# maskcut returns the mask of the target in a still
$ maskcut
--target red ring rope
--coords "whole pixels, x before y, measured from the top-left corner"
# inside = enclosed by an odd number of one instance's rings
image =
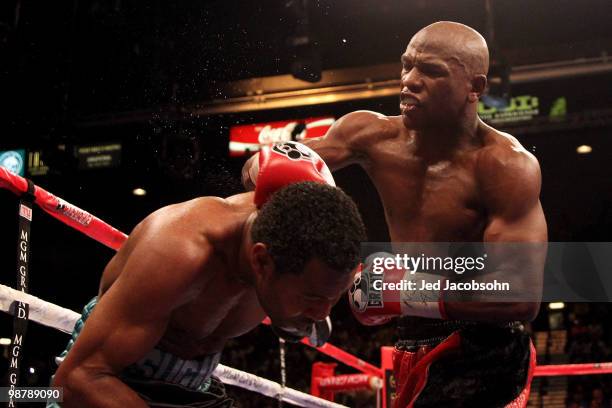
[[[95,240],[113,249],[118,250],[127,238],[126,234],[118,230],[96,217],[35,185],[34,197],[35,195],[35,203],[46,212],[55,218]],[[27,191],[27,182],[24,178],[9,171],[0,166],[0,187],[7,189],[18,195]]]
[[[612,373],[612,362],[604,362],[600,363],[571,364],[557,365],[544,365],[536,366],[534,376],[554,376],[577,375],[587,375],[608,374]]]

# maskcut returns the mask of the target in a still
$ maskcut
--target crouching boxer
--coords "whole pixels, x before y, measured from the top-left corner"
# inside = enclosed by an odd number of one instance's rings
[[[257,191],[224,198],[204,197],[165,207],[148,216],[136,226],[125,243],[104,269],[97,296],[85,308],[52,383],[64,389],[63,407],[232,407],[233,402],[212,375],[226,341],[250,331],[268,315],[277,333],[295,339],[310,336],[311,342],[321,345],[330,332],[328,317],[331,308],[350,287],[359,255],[359,245],[366,237],[361,218],[352,200],[334,185],[327,168],[318,155],[303,145],[290,143],[265,150],[260,156]]]

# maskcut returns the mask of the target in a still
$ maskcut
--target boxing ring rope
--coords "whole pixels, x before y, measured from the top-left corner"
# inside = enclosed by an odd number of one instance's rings
[[[118,230],[91,214],[75,206],[39,187],[35,185],[34,195],[36,204],[46,212],[63,223],[79,231],[110,248],[118,250],[127,238],[126,234]],[[0,188],[8,189],[18,196],[28,191],[27,179],[13,173],[0,166]]]
[[[370,374],[380,378],[384,377],[381,369],[337,347],[330,343],[327,343],[322,346],[315,348],[320,352],[333,358],[340,362],[341,362],[366,374]],[[301,342],[312,347],[306,338],[301,341]]]
[[[0,284],[0,310],[10,314],[14,314],[12,309],[14,302],[21,302],[29,304],[29,319],[48,327],[54,328],[68,334],[72,333],[74,326],[81,314],[73,311],[43,300],[34,296]]]
[[[612,373],[612,362],[603,362],[599,363],[568,364],[554,365],[544,365],[536,366],[534,376],[558,376],[581,375],[587,375],[610,374]]]
[[[303,407],[340,408],[346,408],[345,406],[321,399],[313,396],[290,388],[284,387],[277,383],[234,368],[219,364],[214,373],[223,383],[247,389],[275,399],[280,396],[283,401]],[[29,304],[29,319],[43,325],[60,330],[65,333],[71,333],[76,322],[81,315],[76,312],[45,301],[39,298],[19,291],[4,285],[0,285],[0,310],[12,314],[11,306],[16,302],[23,302]]]

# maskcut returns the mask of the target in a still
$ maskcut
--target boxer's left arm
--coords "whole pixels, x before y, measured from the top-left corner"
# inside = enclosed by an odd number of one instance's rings
[[[485,301],[444,302],[446,317],[450,319],[460,319],[492,321],[533,320],[538,313],[546,254],[547,230],[546,221],[539,198],[541,183],[541,174],[537,159],[524,149],[514,146],[511,148],[492,147],[482,153],[478,163],[477,175],[487,216],[486,225],[483,238],[491,269],[487,273],[487,280],[496,279],[501,282],[510,282],[513,301],[495,302],[490,297]]]

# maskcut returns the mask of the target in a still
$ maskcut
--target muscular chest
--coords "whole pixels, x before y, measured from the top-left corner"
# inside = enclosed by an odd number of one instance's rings
[[[368,171],[378,190],[385,209],[385,214],[392,240],[397,241],[435,241],[480,240],[484,223],[484,214],[480,202],[477,183],[469,157],[455,160],[441,160],[434,163],[424,163],[411,157],[410,152],[387,151],[387,159],[377,161]]]

